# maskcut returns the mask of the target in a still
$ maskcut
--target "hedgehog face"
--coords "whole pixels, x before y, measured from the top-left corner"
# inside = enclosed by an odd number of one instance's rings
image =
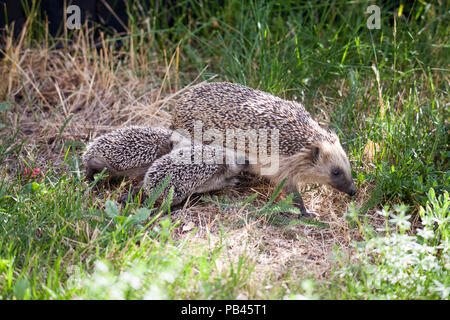
[[[187,137],[189,137],[189,133],[186,131],[182,129],[178,129],[174,131],[173,132],[169,140],[169,147],[170,151],[174,149],[180,149],[185,147],[189,147],[191,144],[191,140]]]
[[[323,141],[315,145],[311,149],[310,158],[313,164],[313,171],[314,182],[317,183],[327,184],[340,191],[348,194],[352,197],[356,192],[356,188],[352,180],[351,167],[348,158],[338,140],[337,138],[334,143],[327,142]]]

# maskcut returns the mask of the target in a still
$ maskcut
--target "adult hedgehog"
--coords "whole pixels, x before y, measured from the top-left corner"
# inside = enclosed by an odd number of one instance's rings
[[[342,147],[336,134],[319,126],[301,104],[293,101],[287,101],[267,93],[237,84],[222,82],[214,82],[197,85],[184,94],[176,103],[172,123],[172,129],[185,129],[196,140],[200,140],[204,143],[212,143],[209,139],[221,132],[229,142],[227,135],[234,133],[233,141],[238,140],[243,134],[249,136],[259,135],[253,144],[257,141],[258,156],[252,155],[250,151],[252,147],[252,142],[245,145],[245,156],[250,162],[250,172],[265,176],[274,184],[279,184],[283,179],[287,179],[283,190],[288,194],[294,193],[294,202],[301,211],[302,215],[314,215],[306,210],[301,196],[297,188],[298,184],[313,183],[329,185],[352,196],[357,192],[352,180],[350,164],[347,156]],[[267,146],[277,146],[278,151],[276,170],[268,174],[264,174],[262,169],[270,161],[274,161],[273,154],[264,156],[261,134],[269,131],[277,133],[277,139],[271,138]],[[234,148],[227,143],[226,148]],[[210,132],[214,134],[206,134],[206,129]],[[218,143],[225,143],[221,138]],[[198,137],[200,128],[202,136]]]

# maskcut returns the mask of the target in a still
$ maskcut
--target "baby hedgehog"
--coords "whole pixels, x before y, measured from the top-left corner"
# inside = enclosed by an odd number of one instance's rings
[[[236,176],[245,169],[245,164],[240,165],[232,161],[226,161],[226,151],[219,147],[207,146],[199,144],[193,144],[190,146],[185,146],[174,150],[158,159],[150,166],[145,175],[143,182],[143,194],[146,198],[168,175],[172,175],[168,186],[159,199],[166,198],[171,186],[175,187],[172,202],[173,206],[178,205],[189,196],[196,193],[203,193],[222,189],[227,186],[234,186],[240,181]]]
[[[172,131],[162,128],[131,126],[118,129],[103,135],[97,138],[87,146],[87,148],[82,157],[87,179],[92,180],[94,175],[106,168],[106,172],[112,176],[127,176],[142,179],[149,166],[158,158],[170,152],[173,148]]]
[[[195,144],[185,137],[176,132],[161,128],[131,126],[118,129],[96,138],[87,148],[82,157],[88,179],[92,180],[94,174],[100,172],[105,168],[111,176],[127,176],[137,178],[139,182],[134,188],[135,195],[142,187],[144,198],[168,176],[172,176],[168,187],[162,195],[167,196],[170,186],[174,186],[173,206],[177,205],[193,193],[201,193],[220,189],[229,185],[235,185],[238,181],[235,177],[245,166],[236,165],[229,161],[225,163],[224,159],[227,154],[220,148]]]
[[[222,82],[199,84],[186,92],[176,103],[172,123],[172,129],[184,129],[195,139],[207,144],[212,136],[216,137],[213,143],[217,142],[218,133],[224,135],[226,139],[221,138],[217,144],[222,144],[227,140],[226,147],[233,149],[234,145],[229,146],[228,142],[248,137],[249,142],[244,149],[245,156],[250,162],[249,171],[266,177],[276,185],[286,178],[284,189],[287,194],[294,193],[294,201],[304,215],[314,216],[307,211],[297,188],[299,183],[310,183],[327,184],[352,196],[357,192],[352,180],[350,164],[336,134],[321,128],[317,122],[313,120],[302,104],[292,101],[287,101],[267,93],[237,84]],[[265,166],[275,164],[274,169],[264,172]],[[271,149],[271,153],[264,153],[266,146]],[[234,134],[233,140],[227,138]],[[256,149],[250,150],[256,145]]]

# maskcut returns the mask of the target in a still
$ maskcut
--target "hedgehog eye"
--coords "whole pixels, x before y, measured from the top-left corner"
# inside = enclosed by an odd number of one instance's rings
[[[341,173],[339,169],[333,169],[332,174],[333,172],[333,175],[337,176]]]

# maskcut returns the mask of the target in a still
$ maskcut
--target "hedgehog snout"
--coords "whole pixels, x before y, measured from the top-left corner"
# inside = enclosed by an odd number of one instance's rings
[[[348,190],[348,194],[351,196],[354,196],[356,194],[357,190],[354,184],[352,182],[352,184],[349,191]]]
[[[351,196],[353,196],[356,194],[357,190],[352,180],[350,179],[346,179],[345,177],[339,176],[341,177],[333,177],[330,184],[332,187],[344,193],[346,193]]]

